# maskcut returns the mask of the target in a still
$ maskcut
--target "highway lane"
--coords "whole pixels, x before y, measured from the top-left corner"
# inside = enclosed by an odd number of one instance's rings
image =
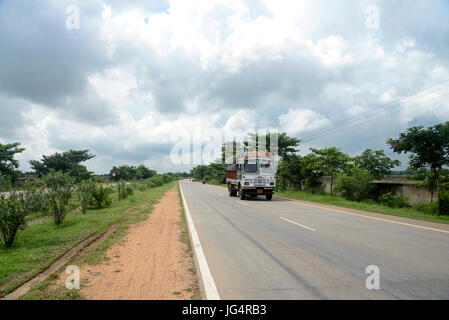
[[[449,233],[440,232],[337,212],[277,198],[267,202],[263,199],[242,201],[228,196],[225,188],[186,181],[182,181],[181,186],[216,286],[222,299],[449,299]],[[367,290],[365,283],[368,276],[365,272],[368,265],[377,265],[380,271],[380,290]]]

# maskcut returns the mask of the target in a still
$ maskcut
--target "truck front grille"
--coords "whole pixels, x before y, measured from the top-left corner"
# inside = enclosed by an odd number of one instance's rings
[[[259,177],[255,179],[255,186],[264,186],[266,185],[266,181],[263,177]]]

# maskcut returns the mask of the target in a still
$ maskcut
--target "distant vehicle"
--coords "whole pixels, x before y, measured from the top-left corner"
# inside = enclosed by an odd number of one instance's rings
[[[229,196],[232,197],[237,196],[243,200],[247,197],[256,197],[259,195],[265,195],[267,200],[271,200],[273,195],[276,184],[275,176],[277,169],[277,158],[272,157],[269,152],[261,151],[254,151],[249,153],[247,152],[241,153],[231,158],[226,161],[226,181],[228,188]]]
[[[203,178],[202,183],[205,184],[206,180],[204,179]]]

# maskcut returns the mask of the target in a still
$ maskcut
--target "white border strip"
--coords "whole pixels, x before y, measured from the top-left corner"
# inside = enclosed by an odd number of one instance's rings
[[[292,199],[288,198],[290,200],[299,205],[306,206],[332,211],[346,214],[376,220],[401,225],[418,228],[426,230],[436,231],[437,232],[448,233],[449,235],[449,231],[445,230],[428,227],[413,224],[402,222],[386,219],[375,217],[365,215],[341,210],[333,209],[316,205],[307,204],[300,202],[294,201],[296,199]]]
[[[206,296],[207,300],[220,300],[219,294],[212,276],[204,253],[196,230],[185,198],[182,190],[181,183],[178,182],[183,202],[185,212],[190,233],[192,239],[192,243],[194,248],[203,283]]]

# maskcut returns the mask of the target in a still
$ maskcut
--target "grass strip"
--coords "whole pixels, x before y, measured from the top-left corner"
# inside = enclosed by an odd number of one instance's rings
[[[360,202],[348,200],[338,195],[322,194],[315,194],[305,191],[289,191],[284,192],[278,191],[274,194],[277,196],[286,198],[306,201],[337,206],[342,207],[379,213],[383,214],[396,216],[432,222],[449,224],[449,216],[440,216],[427,214],[417,210],[412,207],[396,208],[390,207],[370,201],[362,201]]]

